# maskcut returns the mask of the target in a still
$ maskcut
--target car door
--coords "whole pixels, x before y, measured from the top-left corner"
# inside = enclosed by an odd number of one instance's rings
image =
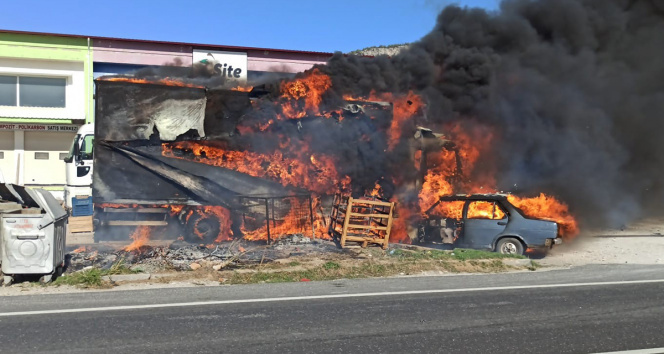
[[[464,246],[477,249],[492,249],[492,243],[496,236],[500,234],[505,230],[508,220],[508,216],[504,209],[495,201],[475,201],[467,201],[464,210],[464,223],[463,242]]]

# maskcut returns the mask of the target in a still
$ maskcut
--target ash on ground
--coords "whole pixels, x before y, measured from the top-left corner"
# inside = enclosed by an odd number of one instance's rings
[[[224,269],[230,269],[258,263],[268,263],[278,259],[284,259],[294,256],[339,253],[344,253],[348,250],[341,250],[331,241],[310,238],[301,234],[294,234],[283,237],[268,245],[263,241],[254,242],[243,240],[238,240],[211,245],[202,245],[192,244],[181,241],[175,241],[166,245],[146,245],[134,251],[126,251],[116,245],[109,243],[102,243],[69,251],[70,258],[68,272],[73,272],[92,267],[107,269],[120,265],[131,269],[150,273],[170,270],[177,271],[194,270],[201,266],[208,266],[217,270]]]

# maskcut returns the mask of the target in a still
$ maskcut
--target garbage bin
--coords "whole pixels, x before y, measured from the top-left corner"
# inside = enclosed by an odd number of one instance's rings
[[[22,196],[23,203],[27,203],[26,199],[29,199],[41,208],[35,214],[9,213],[0,215],[1,250],[2,260],[1,268],[4,276],[5,285],[11,283],[16,275],[37,274],[42,275],[42,281],[47,282],[51,280],[53,275],[63,270],[65,258],[66,229],[67,213],[50,193],[44,190],[25,188],[26,194]]]

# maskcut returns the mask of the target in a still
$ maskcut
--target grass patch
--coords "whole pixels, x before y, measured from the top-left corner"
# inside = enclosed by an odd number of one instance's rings
[[[105,283],[102,279],[102,271],[96,267],[91,269],[87,270],[66,275],[60,277],[55,280],[52,284],[56,286],[63,285],[68,285],[84,287],[101,287]]]
[[[329,270],[340,269],[341,267],[338,263],[334,262],[328,261],[322,267],[327,270]]]
[[[143,271],[136,269],[132,269],[126,266],[124,259],[120,259],[120,260],[113,264],[112,264],[110,268],[101,271],[102,276],[110,275],[133,274],[140,273]]]
[[[301,263],[296,261],[291,261],[293,262],[288,263],[288,267],[289,266],[293,267],[301,265]]]
[[[535,271],[539,268],[543,267],[542,266],[541,264],[535,261],[531,260],[531,262],[530,266],[527,267],[528,270]]]
[[[524,256],[516,255],[506,255],[494,252],[470,249],[456,249],[452,251],[442,250],[419,250],[415,251],[411,250],[395,249],[388,252],[388,256],[397,257],[401,259],[416,260],[445,260],[445,259],[462,261],[511,258],[524,259]]]
[[[69,274],[58,277],[54,282],[50,283],[55,286],[66,285],[76,286],[86,288],[98,288],[103,287],[109,283],[102,279],[105,276],[111,275],[132,274],[140,273],[142,270],[133,270],[126,266],[124,259],[120,259],[119,261],[113,264],[107,269],[92,268],[90,269]]]
[[[456,249],[453,251],[455,259],[464,261],[467,260],[490,259],[501,259],[508,258],[525,259],[526,257],[519,255],[506,255],[496,252],[492,252],[479,250],[469,249]]]
[[[372,262],[367,262],[357,266],[343,267],[339,264],[334,262],[328,262],[323,265],[304,270],[292,271],[262,272],[264,271],[250,272],[234,272],[230,278],[228,283],[235,284],[268,283],[295,282],[304,280],[313,281],[331,280],[345,278],[360,278],[386,276],[397,274],[406,269],[396,264],[389,264],[385,265]]]
[[[415,251],[399,249],[394,249],[387,252],[388,256],[395,257],[404,260],[433,260],[448,259],[452,259],[451,251],[433,250],[429,250]]]
[[[264,271],[259,268],[254,271],[235,271],[225,278],[225,284],[276,283],[306,281],[319,281],[341,279],[348,279],[420,274],[427,271],[440,271],[456,273],[465,272],[487,273],[504,271],[509,269],[500,258],[514,258],[487,252],[478,253],[474,252],[468,253],[462,252],[460,256],[448,251],[430,250],[414,252],[400,249],[390,251],[381,258],[368,260],[352,265],[346,265],[330,261],[318,266],[303,270]],[[488,257],[481,257],[481,255],[491,255]]]

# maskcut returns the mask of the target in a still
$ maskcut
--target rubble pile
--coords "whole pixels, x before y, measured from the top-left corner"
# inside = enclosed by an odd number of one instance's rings
[[[93,267],[108,269],[119,264],[125,267],[146,272],[195,270],[202,267],[208,267],[216,270],[237,268],[246,265],[261,263],[267,263],[297,255],[313,255],[334,252],[343,252],[333,242],[315,239],[299,234],[293,234],[279,239],[272,244],[268,245],[263,242],[254,242],[243,240],[239,240],[212,245],[192,244],[181,241],[175,241],[168,245],[158,246],[144,245],[135,250],[118,249],[109,244],[102,243],[94,246],[82,247],[69,252],[69,262],[68,271],[73,272]]]

